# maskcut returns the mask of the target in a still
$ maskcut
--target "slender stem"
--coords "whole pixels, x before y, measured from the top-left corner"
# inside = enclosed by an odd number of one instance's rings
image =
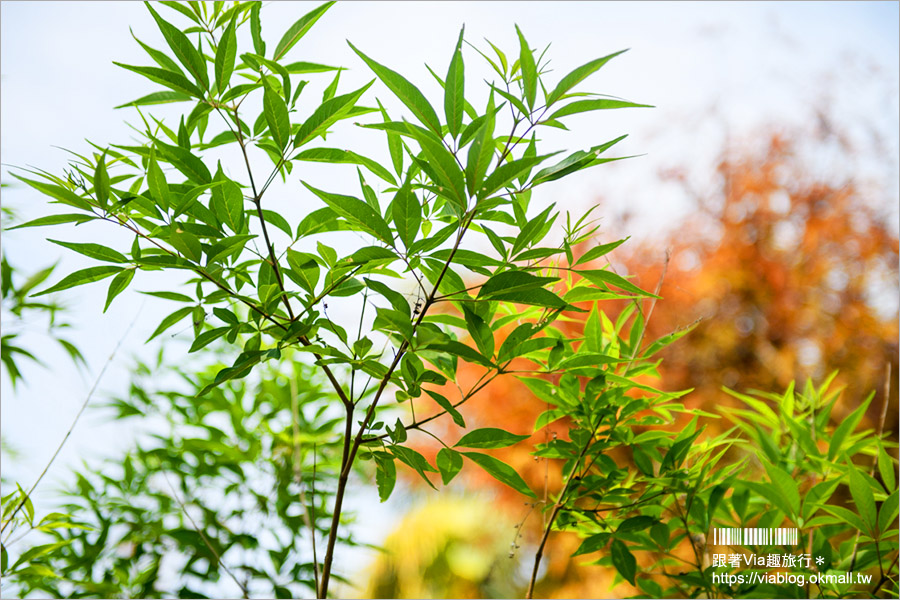
[[[313,557],[313,564],[315,584],[317,591],[319,584],[319,577],[316,544],[316,535],[315,524],[311,516],[302,479],[302,465],[299,424],[299,406],[296,376],[291,376],[290,381],[290,386],[292,417],[292,426],[294,453],[293,460],[294,477],[296,482],[300,487],[299,499],[304,508],[304,519],[310,532]],[[315,498],[313,495],[313,503]]]
[[[334,555],[334,549],[338,531],[342,504],[351,467],[364,437],[365,432],[374,415],[378,403],[402,357],[410,344],[407,339],[400,346],[391,364],[382,379],[372,401],[367,410],[351,446],[350,441],[352,429],[352,403],[349,408],[342,457],[342,466],[335,498],[335,505],[324,562],[321,587],[319,593],[319,598],[326,598]],[[426,301],[418,318],[413,325],[413,333],[419,325],[436,298],[438,289],[475,215],[473,210],[464,217],[464,224],[441,272],[436,280],[431,293]]]
[[[352,465],[351,444],[354,405],[350,403],[346,408],[347,412],[343,442],[341,463],[341,467],[329,535],[323,567],[321,583],[318,589],[318,598],[327,598],[328,587],[333,561],[334,552],[340,521],[343,500],[349,475],[350,466]]]
[[[166,472],[161,471],[175,499],[181,508],[183,513],[188,519],[196,532],[200,535],[204,543],[210,551],[215,557],[217,562],[226,572],[239,587],[242,590],[244,598],[249,598],[249,592],[246,586],[240,582],[234,574],[222,560],[221,556],[215,549],[201,528],[198,526],[189,513],[185,505],[180,498],[171,483]]]
[[[62,440],[41,473],[28,491],[21,499],[16,507],[6,521],[0,527],[0,534],[2,534],[31,496],[52,465],[74,430],[80,418],[86,409],[109,365],[110,365],[125,339],[136,322],[141,311],[139,307],[138,312],[118,341],[113,350],[101,369],[86,397]],[[5,541],[7,546],[13,530],[11,530]]]
[[[561,504],[555,504],[549,520],[550,526],[545,528],[542,538],[537,550],[531,576],[526,594],[526,598],[530,600],[533,596],[534,587],[536,582],[539,568],[543,553],[545,547],[550,533],[552,529],[552,524],[557,516],[561,508]]]

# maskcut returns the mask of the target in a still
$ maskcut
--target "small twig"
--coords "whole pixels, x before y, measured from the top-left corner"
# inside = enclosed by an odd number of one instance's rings
[[[188,519],[195,530],[201,537],[204,543],[215,557],[218,563],[239,587],[242,591],[245,598],[249,598],[249,592],[245,585],[240,582],[229,568],[224,563],[219,554],[212,545],[202,530],[198,526],[189,513],[185,505],[178,495],[175,489],[172,485],[165,470],[161,470],[163,476],[172,493],[174,498],[181,508],[183,513]]]
[[[293,468],[295,481],[300,487],[299,498],[304,507],[304,519],[310,531],[314,565],[314,574],[316,590],[318,590],[319,582],[315,530],[315,525],[310,514],[309,505],[307,501],[302,479],[302,466],[299,424],[299,406],[296,376],[292,375],[289,381],[290,387],[292,414],[292,426],[294,453]]]
[[[112,352],[104,364],[65,435],[52,456],[30,489],[20,501],[8,519],[0,526],[1,535],[19,511],[26,503],[46,474],[73,432],[80,418],[87,407],[107,369],[111,363],[131,329],[137,321],[143,307],[142,302],[134,318],[118,341]]]

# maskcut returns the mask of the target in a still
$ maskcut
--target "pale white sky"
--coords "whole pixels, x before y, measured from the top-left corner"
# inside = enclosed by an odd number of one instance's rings
[[[555,202],[578,209],[600,194],[636,208],[638,225],[652,232],[682,215],[685,207],[675,190],[653,181],[659,169],[688,163],[702,172],[709,167],[726,127],[732,135],[748,135],[770,123],[810,120],[811,110],[828,94],[847,125],[871,125],[887,138],[896,163],[898,118],[898,2],[360,2],[336,4],[290,53],[296,59],[351,67],[341,83],[342,91],[356,88],[373,76],[345,43],[345,39],[413,81],[440,108],[438,88],[422,63],[444,73],[461,24],[466,24],[466,38],[481,48],[484,36],[514,55],[518,46],[513,25],[519,24],[532,46],[551,45],[553,80],[586,61],[623,48],[632,48],[588,80],[588,89],[658,106],[652,110],[610,111],[572,119],[572,135],[546,137],[559,148],[584,148],[630,132],[620,152],[647,156],[584,172],[535,194],[533,209]],[[166,46],[146,8],[139,2],[3,2],[0,6],[0,84],[0,152],[3,182],[9,182],[8,165],[33,166],[60,173],[68,157],[53,145],[85,153],[85,137],[99,144],[128,143],[130,132],[123,120],[137,118],[131,109],[115,111],[111,108],[155,90],[152,84],[113,65],[112,60],[133,64],[152,64],[128,31],[158,49]],[[29,485],[63,435],[103,363],[142,305],[142,312],[106,376],[97,399],[125,390],[129,354],[151,357],[157,347],[142,344],[162,317],[175,306],[139,295],[133,290],[155,289],[153,280],[139,274],[134,285],[101,316],[106,284],[92,284],[67,292],[75,329],[69,335],[84,351],[92,370],[80,375],[57,349],[32,336],[32,348],[55,367],[49,371],[26,367],[27,384],[14,395],[5,378],[2,383],[2,431],[6,440],[25,454],[15,465],[3,458],[5,473]],[[44,241],[46,235],[74,241],[102,237],[114,245],[131,242],[103,227],[89,230],[33,229],[3,234],[4,248],[15,265],[29,271],[61,259],[60,274],[91,264]],[[52,497],[52,482],[66,474],[66,467],[128,445],[131,432],[88,411],[38,499]],[[288,25],[316,3],[272,2],[263,9],[263,36],[273,48]],[[44,199],[20,186],[4,190],[2,201],[30,219],[45,213]],[[348,127],[328,145],[350,143],[373,156],[384,157],[384,142],[377,133]],[[489,75],[474,50],[466,49],[467,92]],[[309,196],[295,180],[282,191],[286,214],[295,214]],[[327,182],[328,171],[309,169],[313,180],[338,191],[342,181]],[[323,77],[312,82],[308,98],[317,97],[330,79]],[[376,93],[389,106],[397,106],[385,89],[376,85]],[[187,349],[174,344],[170,355],[179,357]]]

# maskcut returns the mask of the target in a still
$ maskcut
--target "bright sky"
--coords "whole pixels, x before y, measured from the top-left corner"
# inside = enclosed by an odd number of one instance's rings
[[[709,166],[726,130],[732,135],[746,135],[771,122],[802,122],[828,96],[848,126],[868,124],[884,135],[895,163],[898,145],[898,2],[477,2],[358,2],[335,5],[291,52],[292,58],[351,67],[341,82],[341,90],[353,89],[373,77],[344,40],[411,79],[440,107],[438,89],[423,63],[443,74],[462,23],[468,40],[483,48],[485,36],[514,56],[517,46],[513,24],[520,26],[533,47],[551,45],[553,80],[586,61],[627,47],[632,49],[588,80],[588,89],[658,106],[652,110],[613,111],[572,119],[572,135],[551,138],[571,149],[588,147],[629,132],[620,153],[648,155],[579,174],[535,197],[535,210],[552,202],[578,209],[601,193],[635,207],[640,227],[658,229],[684,213],[676,192],[653,181],[658,170],[675,165]],[[130,132],[123,121],[137,118],[133,111],[111,108],[155,90],[152,84],[111,64],[111,60],[138,65],[152,64],[128,32],[158,49],[166,46],[146,8],[138,2],[2,2],[2,32],[2,125],[0,135],[4,183],[11,183],[8,166],[36,166],[59,174],[68,157],[53,145],[86,153],[85,137],[99,144],[128,143]],[[31,347],[52,369],[24,368],[28,383],[14,394],[5,377],[2,382],[2,430],[5,440],[24,454],[14,464],[3,458],[4,475],[29,485],[61,439],[97,374],[128,325],[141,313],[102,383],[96,401],[125,390],[130,354],[151,357],[157,347],[142,344],[172,305],[136,294],[135,289],[154,289],[152,281],[141,277],[101,316],[106,284],[84,286],[67,293],[74,329],[68,336],[82,348],[92,368],[80,375],[43,336],[28,336]],[[59,275],[92,264],[43,240],[47,235],[73,241],[107,236],[110,244],[128,243],[106,228],[77,231],[29,229],[3,234],[4,248],[14,265],[30,272],[60,259]],[[65,475],[66,467],[129,444],[132,433],[89,412],[51,473],[51,482]],[[265,4],[262,33],[272,48],[288,25],[316,4],[281,2]],[[45,199],[19,186],[3,190],[3,203],[30,219],[46,213]],[[382,137],[350,127],[334,144],[349,140],[368,154],[383,156]],[[474,50],[466,49],[467,91],[488,75]],[[317,97],[329,78],[315,80],[309,98]],[[39,499],[53,498],[53,485],[45,485]],[[175,345],[170,356],[179,357],[185,350]],[[389,98],[389,92],[376,86],[378,97]]]

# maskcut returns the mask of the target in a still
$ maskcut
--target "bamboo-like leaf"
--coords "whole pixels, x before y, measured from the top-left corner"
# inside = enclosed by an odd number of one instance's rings
[[[260,10],[262,3],[261,1],[256,1],[251,4],[251,35],[255,53],[264,56],[266,47],[265,43],[262,39],[261,33]]]
[[[491,103],[488,107],[483,124],[475,134],[468,152],[465,172],[467,190],[470,196],[475,195],[476,191],[480,188],[492,159],[494,151],[494,139],[493,135],[495,123],[495,111],[492,104],[493,100],[492,95]]]
[[[456,138],[461,129],[465,102],[464,93],[464,64],[461,49],[465,27],[463,25],[450,63],[444,86],[444,106],[448,129],[452,137]]]
[[[164,212],[168,211],[171,204],[171,197],[167,181],[164,174],[156,161],[155,157],[151,157],[148,167],[147,176],[147,181],[150,192],[154,199]]]
[[[84,269],[74,272],[63,278],[60,282],[41,292],[31,295],[35,297],[60,291],[81,285],[97,281],[113,275],[123,270],[122,267],[112,266],[98,266]]]
[[[365,202],[354,197],[326,192],[313,187],[306,182],[302,182],[304,186],[315,194],[340,215],[355,225],[360,229],[371,233],[379,239],[393,246],[393,237],[388,226],[380,215],[370,206]]]
[[[537,71],[533,54],[524,36],[516,24],[516,30],[520,43],[520,52],[519,63],[522,75],[523,86],[529,109],[533,109],[535,104],[537,85]]]
[[[584,270],[577,272],[597,286],[604,286],[611,285],[632,293],[653,298],[658,298],[660,297],[645,291],[633,284],[623,277],[609,271],[601,270]]]
[[[397,191],[391,205],[392,217],[399,236],[404,245],[408,249],[412,246],[419,231],[422,217],[422,209],[417,195],[405,185]]]
[[[547,120],[555,120],[561,117],[588,111],[614,109],[638,107],[654,108],[652,105],[640,104],[625,101],[609,99],[590,99],[571,102],[553,113]]]
[[[309,30],[316,22],[335,2],[327,2],[314,9],[302,17],[292,25],[284,35],[275,48],[273,59],[277,61],[281,59]]]
[[[206,61],[199,51],[193,46],[185,34],[179,29],[161,18],[149,2],[144,2],[151,13],[173,53],[191,74],[199,85],[205,90],[209,88],[209,81],[206,66]]]
[[[177,146],[173,146],[157,140],[156,147],[159,151],[162,158],[174,166],[181,172],[191,180],[199,184],[208,184],[212,182],[212,178],[207,167],[203,161],[188,150]]]
[[[517,435],[498,428],[480,428],[472,431],[464,435],[453,447],[460,447],[482,449],[492,449],[508,447],[528,438],[530,435]]]
[[[283,150],[290,139],[290,125],[287,107],[283,98],[275,92],[267,85],[264,90],[263,105],[265,118],[269,128],[270,133],[277,146]]]
[[[215,59],[215,73],[217,88],[220,96],[222,95],[228,87],[235,65],[237,50],[236,23],[232,20],[226,28],[219,42]]]
[[[105,162],[106,153],[104,152],[98,160],[94,173],[94,192],[99,205],[105,209],[109,205],[110,187],[110,181]]]
[[[376,161],[351,151],[334,148],[324,148],[311,148],[303,151],[292,157],[292,160],[298,160],[314,162],[353,164],[364,166],[373,173],[391,185],[396,185],[397,182],[390,172],[382,166]]]
[[[97,218],[84,214],[77,214],[71,213],[69,214],[64,214],[50,215],[45,217],[41,217],[9,228],[9,230],[13,230],[23,228],[54,225],[74,222],[77,225]]]
[[[203,92],[195,85],[182,75],[161,68],[151,67],[133,66],[113,61],[113,64],[141,75],[155,82],[165,86],[177,92],[180,92],[198,98],[203,98]]]
[[[523,494],[532,498],[537,498],[536,494],[530,490],[527,484],[517,472],[512,467],[500,460],[485,454],[473,452],[461,452],[464,456],[476,464],[497,480]]]
[[[360,97],[373,83],[374,83],[374,79],[354,92],[335,97],[320,105],[313,113],[301,126],[294,140],[294,147],[297,148],[305,144],[317,136],[326,132],[329,127],[339,120],[348,116]]]
[[[122,254],[111,248],[94,243],[76,243],[59,241],[59,240],[48,239],[50,242],[69,249],[94,259],[110,262],[119,263],[124,263],[129,260]]]
[[[156,329],[147,340],[147,343],[169,328],[189,315],[194,311],[195,307],[191,306],[187,306],[178,309],[163,319]]]
[[[367,56],[348,42],[351,48],[363,59],[376,75],[413,113],[420,122],[437,135],[441,137],[441,125],[436,113],[420,90],[398,73],[380,64]]]
[[[136,269],[132,268],[120,272],[113,278],[108,289],[107,299],[103,310],[104,314],[106,312],[114,298],[127,288],[134,276]]]
[[[161,91],[152,93],[127,103],[114,107],[117,109],[128,107],[139,106],[164,104],[178,102],[188,101],[192,99],[189,95],[178,92],[170,91]]]
[[[613,58],[627,51],[626,49],[589,62],[575,69],[564,77],[550,94],[547,99],[547,104],[551,105],[564,96],[564,94],[586,78],[598,70]]]

